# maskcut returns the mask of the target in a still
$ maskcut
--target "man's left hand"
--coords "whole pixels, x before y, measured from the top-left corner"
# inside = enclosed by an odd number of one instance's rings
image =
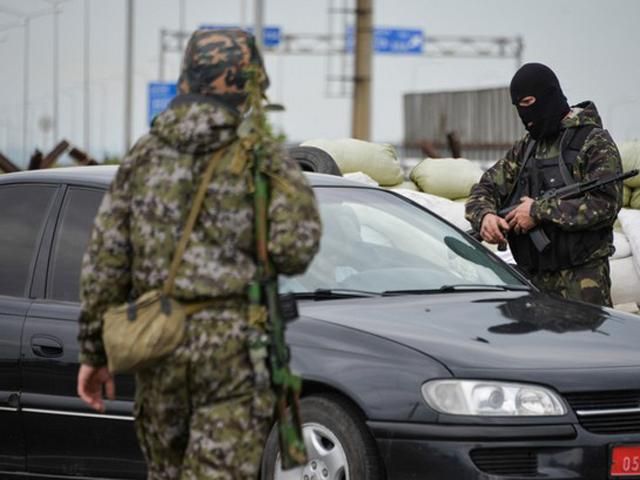
[[[521,202],[515,209],[508,213],[505,218],[515,233],[520,234],[526,233],[531,229],[536,226],[537,222],[530,216],[532,205],[534,200],[529,197],[521,197]]]

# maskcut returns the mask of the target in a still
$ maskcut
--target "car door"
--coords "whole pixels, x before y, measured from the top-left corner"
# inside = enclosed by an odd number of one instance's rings
[[[21,381],[20,374],[20,357],[21,337],[25,319],[31,300],[28,293],[34,278],[33,273],[46,226],[46,221],[53,208],[57,190],[56,186],[17,184],[2,184],[0,188],[0,269],[0,424],[1,428],[0,443],[0,472],[25,471],[25,444],[21,419],[20,404]]]
[[[27,446],[27,469],[31,473],[109,477],[144,477],[145,466],[135,437],[132,414],[134,387],[133,378],[128,376],[119,377],[116,384],[117,400],[108,403],[106,412],[102,415],[90,409],[77,397],[76,386],[78,367],[78,353],[79,279],[82,256],[86,247],[95,215],[103,195],[103,190],[73,186],[69,186],[66,191],[50,247],[49,261],[46,270],[46,284],[41,294],[36,296],[28,314],[23,335],[24,343],[22,408]]]

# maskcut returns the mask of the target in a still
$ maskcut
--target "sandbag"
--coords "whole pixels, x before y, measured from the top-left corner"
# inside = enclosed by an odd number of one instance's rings
[[[623,233],[618,231],[614,231],[613,236],[613,242],[615,249],[615,251],[611,258],[613,259],[624,258],[631,256],[632,254],[630,245],[626,235]]]
[[[350,173],[347,173],[343,175],[344,178],[366,184],[372,186],[378,186],[378,183],[368,175],[362,172],[354,172]]]
[[[319,139],[305,141],[301,146],[311,146],[322,149],[332,156],[343,174],[357,172],[363,172],[382,186],[390,186],[399,184],[404,180],[403,173],[395,148],[389,144],[379,144],[348,138],[335,140]]]
[[[414,191],[418,191],[420,190],[418,186],[412,181],[408,180],[401,183],[397,185],[394,185],[387,188],[392,189],[402,189]]]
[[[631,197],[633,190],[629,187],[625,185],[623,187],[623,207],[628,207],[630,204]]]
[[[411,180],[418,185],[423,192],[453,200],[469,196],[471,188],[474,184],[478,182],[483,173],[480,167],[466,159],[458,158],[452,158],[434,159],[426,158],[411,171],[410,176]]]
[[[464,217],[465,210],[464,205],[441,197],[426,193],[405,189],[399,189],[395,191],[433,212],[463,230],[468,230],[471,228],[470,224]]]
[[[631,141],[622,143],[619,147],[623,166],[623,171],[626,172],[636,169],[640,169],[640,141]],[[640,175],[635,175],[637,176],[625,180],[624,184],[632,188],[640,188]]]
[[[637,273],[640,277],[640,211],[636,210],[622,208],[618,214],[621,225],[630,245],[632,254],[630,258],[632,258]],[[638,295],[640,295],[640,290],[638,290]]]
[[[634,266],[633,257],[630,256],[625,258],[611,259],[610,264],[611,290],[612,300],[614,305],[632,302],[640,302],[640,276]]]
[[[635,188],[637,189],[632,190],[630,197],[629,204],[629,208],[640,210],[640,188]]]

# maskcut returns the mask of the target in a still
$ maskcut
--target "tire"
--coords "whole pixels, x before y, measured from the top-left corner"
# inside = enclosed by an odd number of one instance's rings
[[[299,164],[303,171],[329,174],[338,176],[342,176],[339,168],[333,157],[322,149],[310,146],[300,146],[287,149],[289,154]]]
[[[309,478],[315,478],[319,480],[383,480],[383,470],[374,440],[366,426],[360,412],[349,403],[337,395],[320,395],[303,398],[300,403],[303,426],[303,436],[309,457],[308,464],[285,472],[281,471],[277,426],[273,427],[267,440],[261,466],[261,480],[283,480]]]

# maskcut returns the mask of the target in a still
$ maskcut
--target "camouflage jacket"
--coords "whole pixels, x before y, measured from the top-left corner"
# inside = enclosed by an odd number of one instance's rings
[[[198,219],[191,235],[176,278],[174,297],[187,300],[245,294],[255,272],[254,253],[254,219],[251,170],[248,165],[238,173],[225,167],[236,145],[235,134],[239,116],[226,108],[209,102],[183,104],[168,109],[156,118],[149,134],[140,139],[125,158],[98,212],[90,242],[84,257],[81,276],[80,359],[82,363],[98,366],[106,364],[102,340],[102,314],[107,307],[121,303],[152,289],[161,288],[167,276],[173,254],[201,176],[214,150],[225,147],[226,153],[210,184]],[[266,162],[265,170],[271,180],[272,190],[269,212],[270,229],[269,250],[278,273],[298,274],[304,271],[318,249],[321,226],[313,193],[297,164],[286,155],[275,155]]]
[[[552,222],[562,229],[569,231],[589,230],[613,224],[622,204],[622,183],[614,183],[602,189],[590,192],[579,198],[567,200],[551,199],[533,201],[531,216],[538,222]],[[584,181],[616,174],[622,171],[620,155],[616,146],[608,132],[602,129],[602,122],[595,106],[592,102],[584,102],[573,107],[571,112],[562,122],[562,129],[586,125],[592,125],[599,127],[590,132],[576,159],[573,175],[576,182]],[[479,231],[483,217],[488,213],[496,213],[508,199],[514,188],[524,158],[524,151],[529,140],[528,133],[512,147],[503,158],[483,174],[478,184],[474,185],[466,205],[466,217],[476,231]],[[535,154],[536,158],[551,158],[558,155],[561,134],[555,138],[537,143]],[[613,245],[607,242],[594,251],[590,259],[605,257],[613,253]]]

